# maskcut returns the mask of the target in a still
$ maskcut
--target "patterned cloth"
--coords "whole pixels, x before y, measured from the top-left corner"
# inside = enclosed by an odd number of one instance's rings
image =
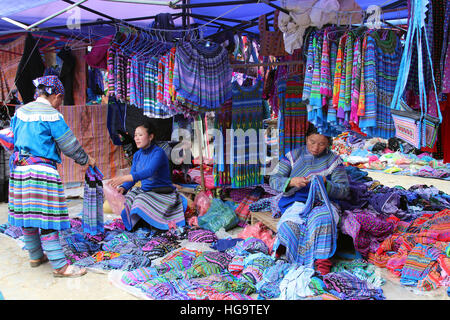
[[[38,158],[34,158],[32,165],[17,165],[11,172],[10,176],[9,197],[8,209],[9,213],[8,220],[10,224],[19,227],[34,227],[44,229],[48,229],[61,230],[70,228],[68,210],[64,193],[64,188],[59,175],[55,168],[48,164],[39,162]]]
[[[439,286],[439,277],[438,268],[448,270],[450,261],[445,256],[445,249],[450,239],[450,209],[445,209],[435,213],[426,213],[411,222],[405,229],[399,228],[389,237],[382,242],[375,254],[369,254],[369,261],[380,267],[385,267],[395,275],[400,277],[403,284],[416,287],[425,291],[431,290]]]
[[[104,232],[103,205],[103,183],[102,185],[103,174],[99,171],[97,167],[89,167],[86,173],[84,188],[83,207],[83,228],[84,232],[94,235]]]
[[[375,212],[368,210],[357,209],[349,212],[347,209],[343,214],[341,220],[341,225],[340,229],[344,233],[349,235],[353,238],[354,248],[366,258],[370,252],[375,253],[381,242],[393,233],[394,229],[394,225],[388,221],[387,221],[385,217],[377,215]]]
[[[217,109],[227,100],[231,97],[231,85],[232,71],[229,64],[228,54],[226,49],[219,45],[214,43],[209,46],[194,41],[190,42],[184,42],[179,44],[176,50],[173,77],[173,83],[174,87],[177,92],[177,100],[181,103],[196,111],[199,110],[213,110]]]
[[[230,169],[231,187],[235,188],[239,188],[257,185],[263,183],[263,177],[261,165],[260,156],[263,152],[259,147],[261,144],[259,130],[262,129],[264,113],[262,98],[262,91],[263,87],[261,81],[257,81],[253,86],[249,87],[240,86],[237,82],[233,82],[232,87],[232,114],[231,129],[233,129],[230,139],[232,143],[230,153]],[[245,138],[246,134],[250,134],[250,139]]]
[[[168,194],[160,194],[150,191],[145,192],[141,188],[137,187],[128,192],[125,198],[125,208],[122,212],[122,219],[127,230],[131,230],[138,220],[142,218],[153,227],[163,230],[169,230],[168,223],[173,222],[178,226],[184,226],[185,222],[183,206],[180,195],[176,192]]]

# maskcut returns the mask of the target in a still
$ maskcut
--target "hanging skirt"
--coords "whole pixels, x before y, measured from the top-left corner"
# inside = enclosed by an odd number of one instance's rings
[[[8,209],[9,213],[8,222],[12,225],[19,227],[35,227],[43,229],[47,229],[62,230],[70,228],[70,224],[68,210],[62,182],[59,173],[53,166],[38,164],[34,165],[17,166],[10,172],[9,199]]]
[[[184,212],[187,206],[187,202],[177,191],[169,194],[161,194],[150,191],[144,191],[139,186],[130,190],[126,195],[124,208],[121,214],[124,225],[127,230],[131,230],[136,223],[142,218],[149,224],[157,229],[168,230],[170,221],[178,226],[185,226],[185,221]]]

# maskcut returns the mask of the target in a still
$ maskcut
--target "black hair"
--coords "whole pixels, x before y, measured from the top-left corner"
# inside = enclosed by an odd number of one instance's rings
[[[39,84],[36,89],[36,92],[37,96],[43,96],[48,97],[50,96],[46,90],[47,86],[43,85],[44,84]]]
[[[306,137],[310,137],[308,136],[315,134],[319,134],[325,136],[327,139],[330,147],[331,145],[332,147],[333,141],[332,137],[321,134],[318,130],[312,123],[308,122],[308,128],[306,133]]]
[[[156,129],[152,122],[148,121],[146,121],[139,125],[139,127],[145,128],[148,134],[149,135],[153,134],[155,139],[157,135],[156,133]]]

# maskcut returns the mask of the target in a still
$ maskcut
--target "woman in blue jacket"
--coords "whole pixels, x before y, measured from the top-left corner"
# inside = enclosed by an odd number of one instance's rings
[[[187,200],[178,193],[172,183],[168,157],[163,149],[155,144],[155,131],[153,127],[149,122],[135,128],[134,139],[139,150],[134,155],[130,174],[115,178],[110,181],[111,186],[116,188],[120,193],[125,194],[125,205],[121,215],[124,224],[127,230],[131,230],[141,218],[150,225],[158,229],[165,230],[169,230],[169,223],[184,227],[185,223],[184,211],[187,206]],[[141,187],[133,187],[138,181],[141,181]]]
[[[72,277],[84,275],[87,271],[68,264],[59,241],[59,231],[71,228],[63,185],[57,169],[57,163],[61,163],[61,152],[75,161],[79,165],[95,165],[95,161],[86,153],[65,121],[62,114],[55,109],[62,104],[64,97],[64,88],[57,76],[45,76],[34,80],[36,88],[35,100],[18,108],[11,120],[11,129],[14,135],[14,151],[10,159],[10,178],[8,212],[8,222],[12,225],[22,228],[25,245],[30,257],[30,266],[36,267],[50,260],[53,268],[55,277]]]

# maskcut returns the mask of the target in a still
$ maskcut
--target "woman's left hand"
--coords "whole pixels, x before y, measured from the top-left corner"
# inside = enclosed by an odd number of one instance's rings
[[[126,182],[130,182],[134,180],[133,179],[131,175],[124,175],[126,176],[122,176],[111,179],[109,183],[112,187],[116,188],[120,186],[121,185]]]

